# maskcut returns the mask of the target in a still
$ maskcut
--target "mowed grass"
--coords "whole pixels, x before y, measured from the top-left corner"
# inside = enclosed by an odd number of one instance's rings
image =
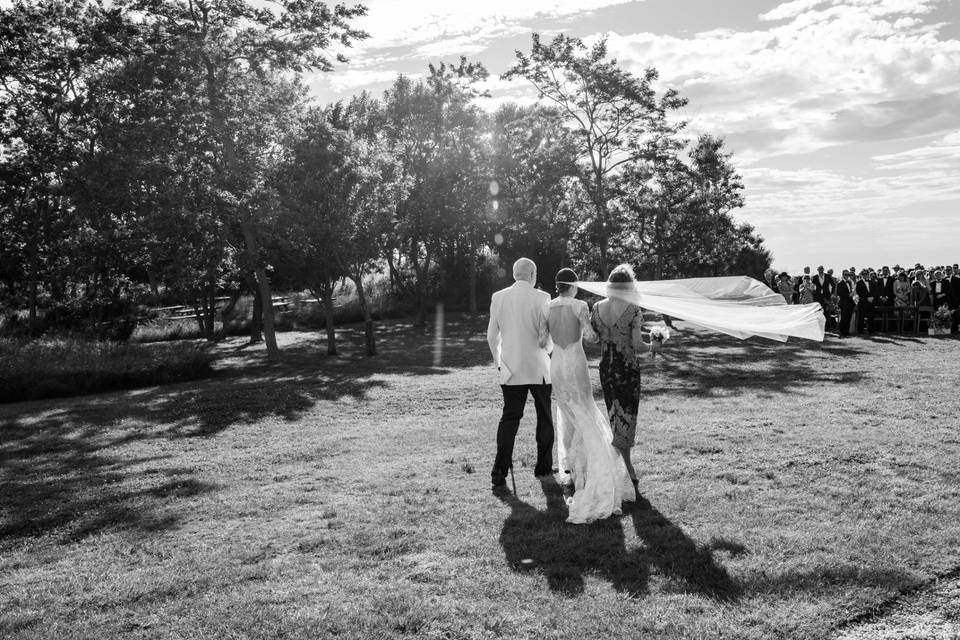
[[[960,398],[956,389],[960,340],[886,337],[782,345],[752,340],[745,343],[680,326],[661,357],[647,364],[635,461],[652,508],[585,526],[567,525],[559,488],[535,481],[532,402],[517,440],[517,495],[499,500],[488,488],[501,397],[485,342],[485,319],[449,315],[442,343],[399,322],[385,325],[378,358],[363,359],[359,328],[340,330],[343,356],[328,358],[321,334],[282,334],[285,362],[274,366],[238,339],[225,343],[213,379],[146,389],[0,407],[0,637],[15,638],[822,638],[900,593],[960,567]]]

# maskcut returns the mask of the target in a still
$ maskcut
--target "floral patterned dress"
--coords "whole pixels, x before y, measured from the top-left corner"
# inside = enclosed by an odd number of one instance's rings
[[[600,379],[609,420],[613,433],[613,446],[620,448],[631,448],[635,441],[641,386],[641,373],[635,362],[635,351],[633,345],[634,328],[639,328],[643,320],[641,307],[629,304],[612,326],[607,324],[600,318],[599,307],[605,302],[599,302],[592,309],[591,323],[600,340],[601,348],[601,358],[599,366]]]

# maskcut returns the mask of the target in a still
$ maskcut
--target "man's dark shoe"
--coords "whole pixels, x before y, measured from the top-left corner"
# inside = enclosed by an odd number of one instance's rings
[[[505,483],[500,485],[494,485],[492,488],[492,494],[500,498],[506,497],[510,495],[510,491]]]
[[[493,487],[497,487],[506,486],[506,473],[499,470],[495,468],[491,473],[491,481]]]

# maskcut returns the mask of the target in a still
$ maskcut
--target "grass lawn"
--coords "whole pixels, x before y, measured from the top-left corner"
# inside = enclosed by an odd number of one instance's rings
[[[559,487],[535,481],[532,402],[517,440],[517,495],[499,500],[488,488],[501,397],[484,339],[485,319],[448,315],[442,353],[436,355],[433,336],[417,337],[404,322],[383,326],[380,357],[361,359],[361,330],[341,330],[343,356],[327,358],[321,334],[281,333],[286,361],[276,365],[238,338],[223,343],[213,379],[123,392],[0,406],[0,636],[7,638],[633,638],[823,638],[899,593],[960,568],[960,340],[888,337],[782,345],[681,329],[646,371],[635,461],[652,508],[585,526],[567,525]]]

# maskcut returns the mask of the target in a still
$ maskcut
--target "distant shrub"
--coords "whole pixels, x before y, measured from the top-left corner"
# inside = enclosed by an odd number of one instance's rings
[[[295,292],[290,294],[291,305],[288,309],[276,314],[276,326],[278,330],[322,330],[325,326],[326,319],[323,301],[318,301],[308,292]],[[412,305],[401,301],[394,295],[387,275],[375,273],[364,278],[364,290],[371,313],[375,320],[402,317],[414,311]],[[337,325],[359,322],[363,320],[355,285],[351,280],[347,280],[336,289],[334,297],[334,320]]]
[[[158,345],[139,345],[65,338],[61,339],[42,339],[29,342],[10,339],[0,339],[0,402],[8,402],[91,393],[197,379],[210,375],[213,356],[201,346],[191,343],[182,343]]]
[[[125,341],[129,339],[137,324],[137,314],[134,304],[128,299],[108,300],[96,298],[79,298],[58,303],[45,310],[41,318],[40,333],[44,335],[75,335],[102,341]]]
[[[195,319],[158,319],[142,323],[138,325],[131,336],[131,341],[139,343],[150,343],[181,340],[192,340],[205,338]],[[248,335],[250,321],[248,317],[235,317],[226,324],[226,331],[222,322],[218,320],[214,322],[214,333],[218,336],[227,336]]]
[[[155,319],[138,325],[131,336],[131,340],[138,343],[148,343],[203,338],[202,332],[194,319],[182,320],[175,320]]]

